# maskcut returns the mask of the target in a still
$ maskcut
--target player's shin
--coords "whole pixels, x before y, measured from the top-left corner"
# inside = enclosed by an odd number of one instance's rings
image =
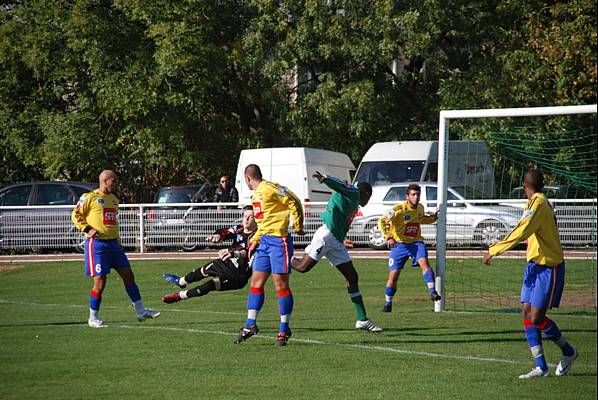
[[[555,322],[546,317],[545,317],[543,321],[536,326],[544,335],[547,339],[555,343],[562,351],[563,355],[570,356],[574,354],[575,350],[569,343],[562,334],[560,330]]]
[[[181,299],[195,297],[203,296],[216,289],[216,285],[214,280],[210,280],[199,286],[189,290],[185,291],[184,298],[182,294],[184,292],[179,292]]]
[[[523,320],[525,336],[536,365],[538,367],[543,371],[548,371],[548,366],[545,357],[541,337],[541,331],[535,326],[531,320]]]
[[[355,310],[357,320],[364,321],[368,319],[366,313],[365,305],[364,305],[362,296],[360,291],[352,292],[348,288],[348,294],[353,305]]]
[[[292,293],[290,289],[278,290],[278,299],[280,319],[280,325],[279,332],[284,333],[290,333],[289,324],[290,320],[290,316],[292,312],[294,301]]]
[[[259,288],[251,287],[248,297],[247,310],[248,308],[248,316],[245,324],[245,328],[249,328],[256,325],[257,317],[264,303],[265,296],[263,288]]]
[[[90,319],[99,319],[99,312],[102,298],[101,297],[101,293],[93,290],[91,290],[90,297]]]
[[[125,286],[125,289],[135,308],[137,314],[141,314],[143,313],[145,309],[143,304],[138,286],[136,284],[132,284],[128,286]]]
[[[431,267],[422,272],[423,279],[425,283],[430,294],[432,294],[436,291],[435,282],[435,276],[434,272]]]

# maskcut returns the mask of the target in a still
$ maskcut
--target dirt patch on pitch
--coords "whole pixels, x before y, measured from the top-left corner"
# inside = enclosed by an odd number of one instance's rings
[[[0,272],[5,271],[19,269],[24,268],[24,266],[22,265],[4,264],[0,264]]]

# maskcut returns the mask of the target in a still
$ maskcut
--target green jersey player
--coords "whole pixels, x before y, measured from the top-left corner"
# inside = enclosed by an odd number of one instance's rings
[[[329,200],[326,210],[320,215],[324,224],[316,231],[310,244],[305,250],[305,254],[301,260],[293,259],[292,266],[297,272],[305,273],[312,269],[322,257],[326,257],[331,264],[336,267],[346,279],[349,296],[355,308],[357,319],[355,328],[376,332],[383,331],[374,322],[367,318],[365,307],[359,290],[357,273],[347,250],[346,245],[350,246],[345,240],[348,231],[354,216],[360,205],[365,206],[371,197],[372,189],[368,183],[360,182],[355,186],[347,184],[337,178],[323,175],[318,171],[312,176],[336,192]]]

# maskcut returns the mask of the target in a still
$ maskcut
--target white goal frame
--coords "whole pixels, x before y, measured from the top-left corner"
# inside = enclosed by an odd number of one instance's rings
[[[543,107],[523,108],[485,109],[459,110],[444,110],[439,113],[438,158],[438,198],[439,212],[437,224],[436,251],[437,262],[436,273],[436,287],[441,296],[441,300],[434,303],[434,312],[441,312],[445,310],[445,290],[446,260],[446,222],[448,174],[448,154],[449,120],[454,119],[465,119],[499,117],[518,117],[537,116],[597,113],[597,104],[589,105]]]

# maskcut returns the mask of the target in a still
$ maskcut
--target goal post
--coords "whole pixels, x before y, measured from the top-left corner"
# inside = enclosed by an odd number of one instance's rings
[[[446,285],[447,240],[447,207],[449,160],[449,124],[451,120],[466,119],[517,117],[552,116],[558,116],[576,114],[597,114],[597,104],[592,105],[561,106],[547,107],[520,108],[486,109],[458,110],[444,110],[439,113],[438,160],[438,167],[437,178],[438,184],[437,201],[439,214],[437,224],[436,251],[436,285],[443,300],[435,302],[434,309],[437,313],[445,310]]]

